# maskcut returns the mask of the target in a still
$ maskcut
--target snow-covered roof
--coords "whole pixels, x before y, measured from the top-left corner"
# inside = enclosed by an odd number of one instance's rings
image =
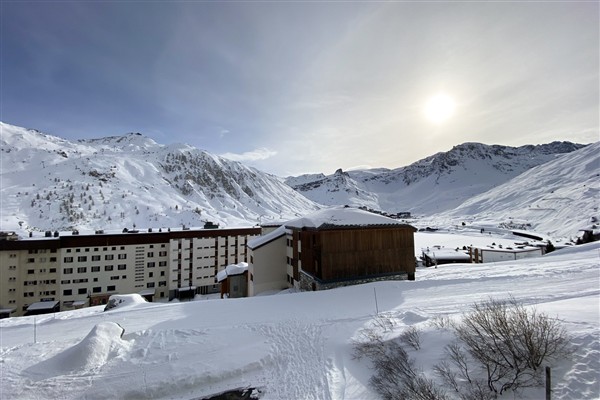
[[[237,264],[229,264],[226,268],[222,270],[217,273],[217,281],[220,282],[227,278],[229,276],[239,275],[242,274],[248,270],[248,263],[244,262],[241,262]]]
[[[41,302],[32,303],[32,304],[28,306],[27,311],[40,310],[52,309],[60,302],[58,301],[43,301]]]
[[[280,227],[269,233],[252,239],[247,242],[247,247],[253,250],[263,245],[284,235],[286,230],[285,226],[280,226]]]
[[[474,249],[478,249],[480,251],[492,251],[496,252],[517,253],[536,251],[538,251],[541,249],[539,247],[531,246],[519,246],[511,247],[489,246],[468,246]]]
[[[406,224],[397,220],[367,211],[349,207],[341,206],[320,210],[304,217],[289,221],[284,225],[288,228],[319,228],[332,227],[355,226],[379,226],[386,225],[407,226]]]

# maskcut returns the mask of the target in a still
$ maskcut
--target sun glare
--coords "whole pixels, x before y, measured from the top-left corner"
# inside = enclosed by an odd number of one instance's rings
[[[454,100],[449,96],[445,94],[441,93],[430,98],[425,105],[423,111],[426,118],[431,122],[435,124],[441,124],[448,120],[453,115],[456,108],[456,104]]]

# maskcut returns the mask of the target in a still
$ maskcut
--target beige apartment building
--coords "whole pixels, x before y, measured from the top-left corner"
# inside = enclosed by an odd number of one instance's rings
[[[246,244],[253,237],[260,235],[260,227],[231,229],[183,229],[158,232],[131,232],[112,234],[99,233],[92,235],[69,234],[56,237],[47,234],[24,238],[4,234],[0,243],[0,316],[20,316],[26,314],[29,307],[40,302],[59,302],[59,310],[67,310],[94,305],[105,304],[112,294],[140,293],[149,300],[181,298],[191,298],[195,295],[220,292],[216,274],[228,265],[247,261]]]

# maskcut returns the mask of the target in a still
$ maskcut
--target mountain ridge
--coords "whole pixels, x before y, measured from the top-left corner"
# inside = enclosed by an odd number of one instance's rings
[[[515,147],[469,142],[454,146],[450,151],[437,153],[404,167],[393,169],[373,169],[347,171],[348,183],[345,189],[333,184],[335,174],[325,176],[317,174],[286,178],[285,182],[293,188],[319,204],[332,205],[332,201],[341,201],[340,196],[335,197],[330,194],[344,189],[347,193],[362,193],[362,196],[348,196],[344,204],[359,206],[364,205],[393,213],[407,211],[417,214],[430,214],[444,211],[456,207],[469,198],[482,193],[517,176],[531,168],[549,161],[562,154],[568,153],[587,146],[568,142],[556,142],[546,144]]]

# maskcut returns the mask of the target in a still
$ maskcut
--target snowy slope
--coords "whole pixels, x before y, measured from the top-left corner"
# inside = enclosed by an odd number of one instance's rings
[[[498,221],[507,227],[513,226],[519,228],[525,226],[529,229],[555,237],[566,236],[575,236],[579,229],[598,229],[600,216],[600,141],[589,146],[565,155],[545,164],[535,167],[504,184],[468,200],[454,210],[437,215],[432,218],[439,221],[447,219],[475,221],[475,223],[485,224],[489,221]]]
[[[471,197],[477,195],[506,182],[533,167],[552,160],[559,155],[579,149],[584,146],[567,142],[554,142],[546,145],[514,147],[473,143],[466,143],[453,147],[450,151],[438,153],[405,167],[390,170],[384,169],[347,171],[345,182],[335,178],[339,173],[323,177],[316,176],[311,180],[311,175],[287,178],[286,183],[316,202],[329,205],[343,204],[362,205],[372,208],[390,212],[410,211],[414,214],[431,214],[455,208]]]
[[[17,229],[21,223],[22,229],[53,230],[83,230],[131,228],[134,224],[139,228],[186,226],[202,226],[204,221],[211,221],[225,225],[236,225],[292,218],[317,209],[317,205],[291,189],[278,178],[242,164],[219,157],[186,145],[175,144],[164,146],[138,133],[75,142],[71,142],[35,131],[1,123],[1,207],[0,230]]]
[[[362,328],[386,330],[386,338],[398,335],[408,327],[421,328],[422,349],[410,353],[427,376],[436,379],[430,367],[439,360],[451,338],[435,329],[431,322],[441,316],[458,317],[475,302],[494,297],[503,300],[510,296],[560,319],[572,337],[575,355],[552,366],[553,399],[596,399],[600,397],[600,344],[596,338],[600,329],[599,246],[592,244],[553,253],[542,258],[491,264],[441,266],[436,269],[418,269],[416,281],[381,282],[320,292],[310,292],[243,299],[208,300],[168,304],[133,302],[106,312],[99,307],[34,317],[23,317],[1,320],[0,399],[90,398],[196,399],[240,387],[259,387],[263,400],[298,399],[378,399],[368,383],[371,372],[367,359],[356,360],[352,356],[352,339],[358,338]],[[522,399],[544,399],[544,388],[527,389],[516,397]],[[376,308],[389,325],[384,326],[375,319]],[[499,399],[514,399],[515,395],[509,391]],[[119,325],[125,330],[122,338]]]

